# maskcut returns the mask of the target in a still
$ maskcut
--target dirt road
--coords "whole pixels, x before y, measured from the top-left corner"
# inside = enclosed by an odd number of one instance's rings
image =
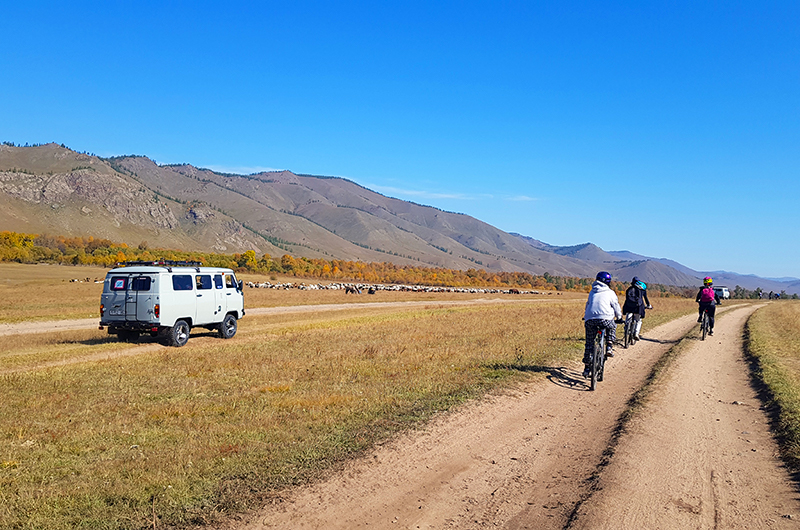
[[[524,299],[479,298],[468,300],[442,300],[382,302],[347,303],[247,308],[246,315],[253,316],[348,310],[347,309],[413,307],[463,306],[493,304],[557,302],[562,300],[556,299]],[[97,328],[99,321],[99,317],[91,318],[11,323],[0,323],[0,336],[18,334],[45,333],[61,331],[70,331]]]
[[[393,528],[409,529],[478,528],[535,529],[589,528],[797,528],[800,517],[798,494],[777,458],[777,452],[742,359],[742,326],[754,307],[742,307],[719,315],[715,336],[703,342],[694,339],[644,406],[620,436],[614,431],[630,397],[642,385],[656,360],[696,324],[691,316],[660,326],[629,350],[619,350],[606,369],[606,380],[592,393],[573,366],[552,370],[546,384],[537,384],[469,405],[422,430],[379,447],[328,481],[291,492],[235,528],[239,530]]]

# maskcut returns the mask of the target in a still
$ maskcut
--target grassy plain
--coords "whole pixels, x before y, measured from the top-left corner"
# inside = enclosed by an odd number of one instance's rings
[[[197,525],[254,506],[285,488],[318,477],[344,459],[401,430],[412,428],[433,415],[486,392],[576,366],[582,354],[584,295],[543,297],[527,302],[474,307],[443,307],[434,300],[423,308],[355,308],[341,311],[245,317],[234,340],[226,341],[199,333],[179,350],[143,340],[140,344],[119,343],[97,330],[5,337],[0,348],[0,391],[4,397],[0,409],[0,528],[145,528]],[[692,300],[658,297],[643,326],[645,330],[696,308]],[[253,306],[250,292],[265,291],[258,296],[299,295],[304,305],[325,299],[327,292],[247,290],[248,306]],[[44,284],[28,293],[33,305]],[[64,279],[54,275],[52,285],[60,286]],[[355,301],[372,301],[375,297],[351,297]],[[413,300],[416,293],[395,293]],[[53,360],[70,364],[47,367]]]
[[[13,301],[0,307],[0,323],[10,323],[99,317],[99,304],[103,285],[94,281],[102,282],[108,269],[98,267],[18,264],[14,263],[0,263],[0,299]],[[271,307],[316,304],[426,300],[466,300],[484,297],[485,295],[457,293],[378,292],[373,295],[346,295],[340,290],[261,289],[245,287],[245,307]],[[258,283],[266,281],[297,284],[304,283],[311,284],[317,281],[280,276],[271,278],[262,275],[238,274],[240,280]],[[584,297],[581,293],[565,292],[558,294],[552,292],[548,295],[569,298]],[[537,294],[528,298],[539,298]]]
[[[747,325],[748,350],[755,360],[757,367],[755,374],[766,386],[770,401],[769,408],[776,411],[777,430],[783,453],[786,460],[795,472],[800,472],[800,303],[787,300],[770,302],[767,306],[758,310],[750,319]]]

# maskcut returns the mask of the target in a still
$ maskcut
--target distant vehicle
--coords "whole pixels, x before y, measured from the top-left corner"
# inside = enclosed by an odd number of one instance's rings
[[[718,295],[720,299],[730,299],[730,293],[727,287],[723,286],[719,286],[721,287],[714,287],[714,292]]]
[[[107,326],[109,334],[117,334],[121,340],[135,340],[143,332],[159,338],[168,345],[179,347],[187,343],[191,328],[200,327],[216,332],[224,339],[232,338],[236,333],[238,320],[244,316],[242,284],[231,269],[215,267],[202,267],[196,262],[159,261],[155,262],[131,261],[109,271],[105,277],[100,309],[100,330]]]

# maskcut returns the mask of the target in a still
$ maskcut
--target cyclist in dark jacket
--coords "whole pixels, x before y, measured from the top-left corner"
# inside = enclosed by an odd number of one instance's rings
[[[638,279],[638,276],[632,279],[631,285],[626,291],[626,296],[622,311],[626,315],[631,313],[639,317],[634,317],[636,322],[635,335],[636,340],[640,340],[639,336],[642,324],[641,319],[645,319],[645,309],[652,309],[646,292],[647,287],[645,283]]]
[[[709,335],[713,335],[713,331],[715,320],[715,306],[721,303],[719,296],[713,288],[713,282],[711,277],[705,277],[703,281],[704,285],[700,290],[696,298],[696,301],[699,305],[699,315],[698,322],[702,322],[703,311],[707,311],[709,316]]]

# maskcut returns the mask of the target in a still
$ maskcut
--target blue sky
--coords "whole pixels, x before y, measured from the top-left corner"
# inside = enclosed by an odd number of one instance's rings
[[[8,2],[0,15],[0,140],[19,144],[55,142],[103,156],[140,153],[162,163],[181,163],[241,173],[272,169],[344,177],[387,195],[468,214],[510,232],[518,232],[558,246],[592,242],[603,248],[671,258],[698,270],[728,270],[771,277],[800,276],[800,208],[800,3],[796,2],[207,2]]]

